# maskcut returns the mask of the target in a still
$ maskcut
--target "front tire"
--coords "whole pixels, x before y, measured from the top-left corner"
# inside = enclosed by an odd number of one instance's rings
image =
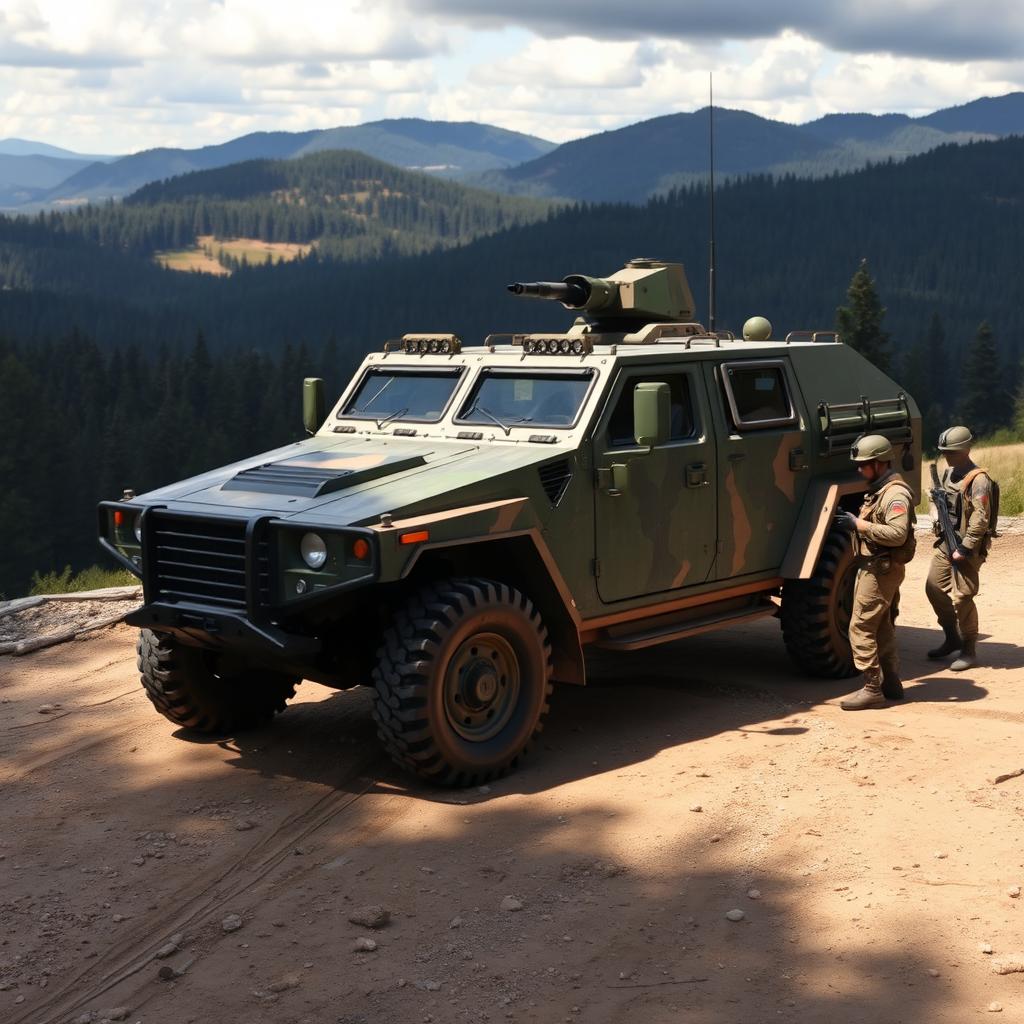
[[[832,531],[827,535],[813,575],[809,579],[786,581],[782,591],[781,622],[784,641],[790,656],[797,666],[810,675],[829,678],[845,678],[856,674],[848,635],[853,603],[853,593],[857,567],[854,546],[849,535],[841,531]]]
[[[255,669],[240,664],[231,666],[221,660],[215,653],[181,643],[174,636],[142,629],[137,642],[137,663],[146,695],[160,714],[177,725],[203,733],[226,733],[254,728],[267,724],[294,695],[299,679],[280,673]]]
[[[386,630],[373,675],[376,691],[374,713],[380,737],[392,758],[400,765],[437,784],[459,786],[478,784],[512,769],[541,730],[551,691],[551,647],[540,615],[528,597],[504,583],[475,578],[445,580],[426,585],[397,612],[392,626]]]

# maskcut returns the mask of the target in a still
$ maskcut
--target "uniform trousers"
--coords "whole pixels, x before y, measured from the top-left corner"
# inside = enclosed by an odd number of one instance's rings
[[[984,559],[974,551],[967,558],[956,562],[959,580],[954,588],[950,560],[944,548],[938,546],[934,551],[926,582],[926,594],[944,631],[950,634],[958,631],[962,637],[975,637],[979,628],[978,614],[974,599],[980,588],[979,570]]]
[[[887,674],[898,675],[899,665],[893,618],[893,608],[898,599],[898,592],[906,571],[904,563],[891,562],[888,572],[879,572],[871,568],[863,568],[858,571],[855,584],[849,635],[855,667],[862,672],[876,673],[880,670]]]

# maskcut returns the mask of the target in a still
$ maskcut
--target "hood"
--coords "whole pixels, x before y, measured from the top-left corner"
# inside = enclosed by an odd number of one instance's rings
[[[373,521],[384,512],[399,513],[414,506],[419,511],[444,507],[460,500],[452,493],[474,486],[473,500],[484,500],[508,488],[507,474],[532,466],[569,458],[571,453],[533,444],[473,444],[462,441],[317,436],[143,495],[147,503],[194,507],[198,511],[248,515],[264,513],[335,525]]]

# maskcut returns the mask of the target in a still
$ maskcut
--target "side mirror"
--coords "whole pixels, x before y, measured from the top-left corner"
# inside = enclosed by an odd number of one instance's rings
[[[324,382],[322,378],[305,378],[303,382],[303,421],[306,432],[311,435],[315,434],[323,422],[325,415]]]
[[[671,398],[669,384],[662,382],[644,382],[636,385],[634,392],[634,437],[637,444],[647,447],[654,447],[665,443],[669,439],[671,431]]]

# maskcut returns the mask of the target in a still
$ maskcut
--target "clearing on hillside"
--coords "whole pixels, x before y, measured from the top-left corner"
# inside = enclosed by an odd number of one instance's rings
[[[228,275],[232,272],[229,264],[231,260],[257,265],[270,262],[289,261],[306,255],[313,248],[312,244],[266,242],[259,239],[242,238],[232,239],[218,239],[211,235],[202,235],[197,237],[195,246],[187,249],[168,251],[159,251],[153,255],[156,261],[169,269],[181,271],[195,271],[220,275]]]

